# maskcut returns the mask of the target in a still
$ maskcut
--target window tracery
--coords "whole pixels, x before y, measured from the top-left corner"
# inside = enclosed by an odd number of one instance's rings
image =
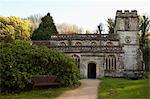
[[[113,55],[108,55],[110,56],[106,57],[105,61],[106,65],[106,70],[116,70],[117,69],[116,64],[116,57]]]

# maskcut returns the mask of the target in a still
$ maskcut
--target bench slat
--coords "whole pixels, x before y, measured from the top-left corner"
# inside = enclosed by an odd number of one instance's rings
[[[31,81],[32,79],[33,86],[42,86],[55,85],[59,85],[60,84],[57,78],[57,76],[51,75],[35,75],[37,76],[32,76]]]

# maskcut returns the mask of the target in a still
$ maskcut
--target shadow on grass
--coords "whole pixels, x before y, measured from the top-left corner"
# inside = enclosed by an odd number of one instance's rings
[[[54,99],[65,91],[70,90],[77,88],[82,84],[80,83],[78,84],[77,85],[73,87],[68,87],[66,88],[62,87],[54,88],[50,88],[46,89],[48,88],[43,89],[43,87],[41,88],[37,88],[31,91],[23,92],[19,93],[7,94],[0,94],[1,99]]]

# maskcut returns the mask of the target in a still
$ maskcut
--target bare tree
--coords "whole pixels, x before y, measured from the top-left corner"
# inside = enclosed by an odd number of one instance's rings
[[[142,50],[146,45],[146,33],[148,33],[150,26],[150,19],[149,18],[145,16],[140,16],[142,17],[139,17],[140,22],[140,26],[139,26],[141,34],[140,41],[140,46]]]
[[[27,19],[32,25],[31,32],[33,33],[34,30],[38,28],[40,23],[41,23],[41,18],[44,17],[40,14],[33,14],[35,15],[30,15]]]
[[[75,34],[82,33],[82,28],[80,28],[76,25],[74,24],[62,23],[60,24],[56,24],[57,29],[60,35],[61,34]]]
[[[103,24],[101,22],[98,26],[99,33],[101,34],[103,30]]]
[[[85,34],[91,34],[93,33],[89,30],[87,30],[86,29]]]

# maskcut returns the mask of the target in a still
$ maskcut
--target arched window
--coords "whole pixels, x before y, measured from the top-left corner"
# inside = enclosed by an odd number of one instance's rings
[[[106,43],[106,46],[113,46],[113,43],[109,41],[109,42]]]
[[[125,30],[129,30],[130,28],[129,19],[127,17],[125,20],[125,27],[124,25],[125,29]]]
[[[105,62],[106,66],[106,70],[116,70],[117,69],[116,66],[116,59],[114,55],[110,55],[106,57]]]
[[[66,46],[66,43],[64,42],[60,42],[60,46]]]
[[[97,43],[93,41],[94,42],[91,42],[92,47],[93,46],[96,46],[97,44]]]
[[[117,67],[116,64],[117,66],[116,62],[116,58],[114,58],[114,68],[116,71]]]
[[[108,59],[106,57],[105,61],[106,65],[106,71],[108,68]]]
[[[76,41],[75,46],[81,46],[83,44],[81,42],[77,42]]]

